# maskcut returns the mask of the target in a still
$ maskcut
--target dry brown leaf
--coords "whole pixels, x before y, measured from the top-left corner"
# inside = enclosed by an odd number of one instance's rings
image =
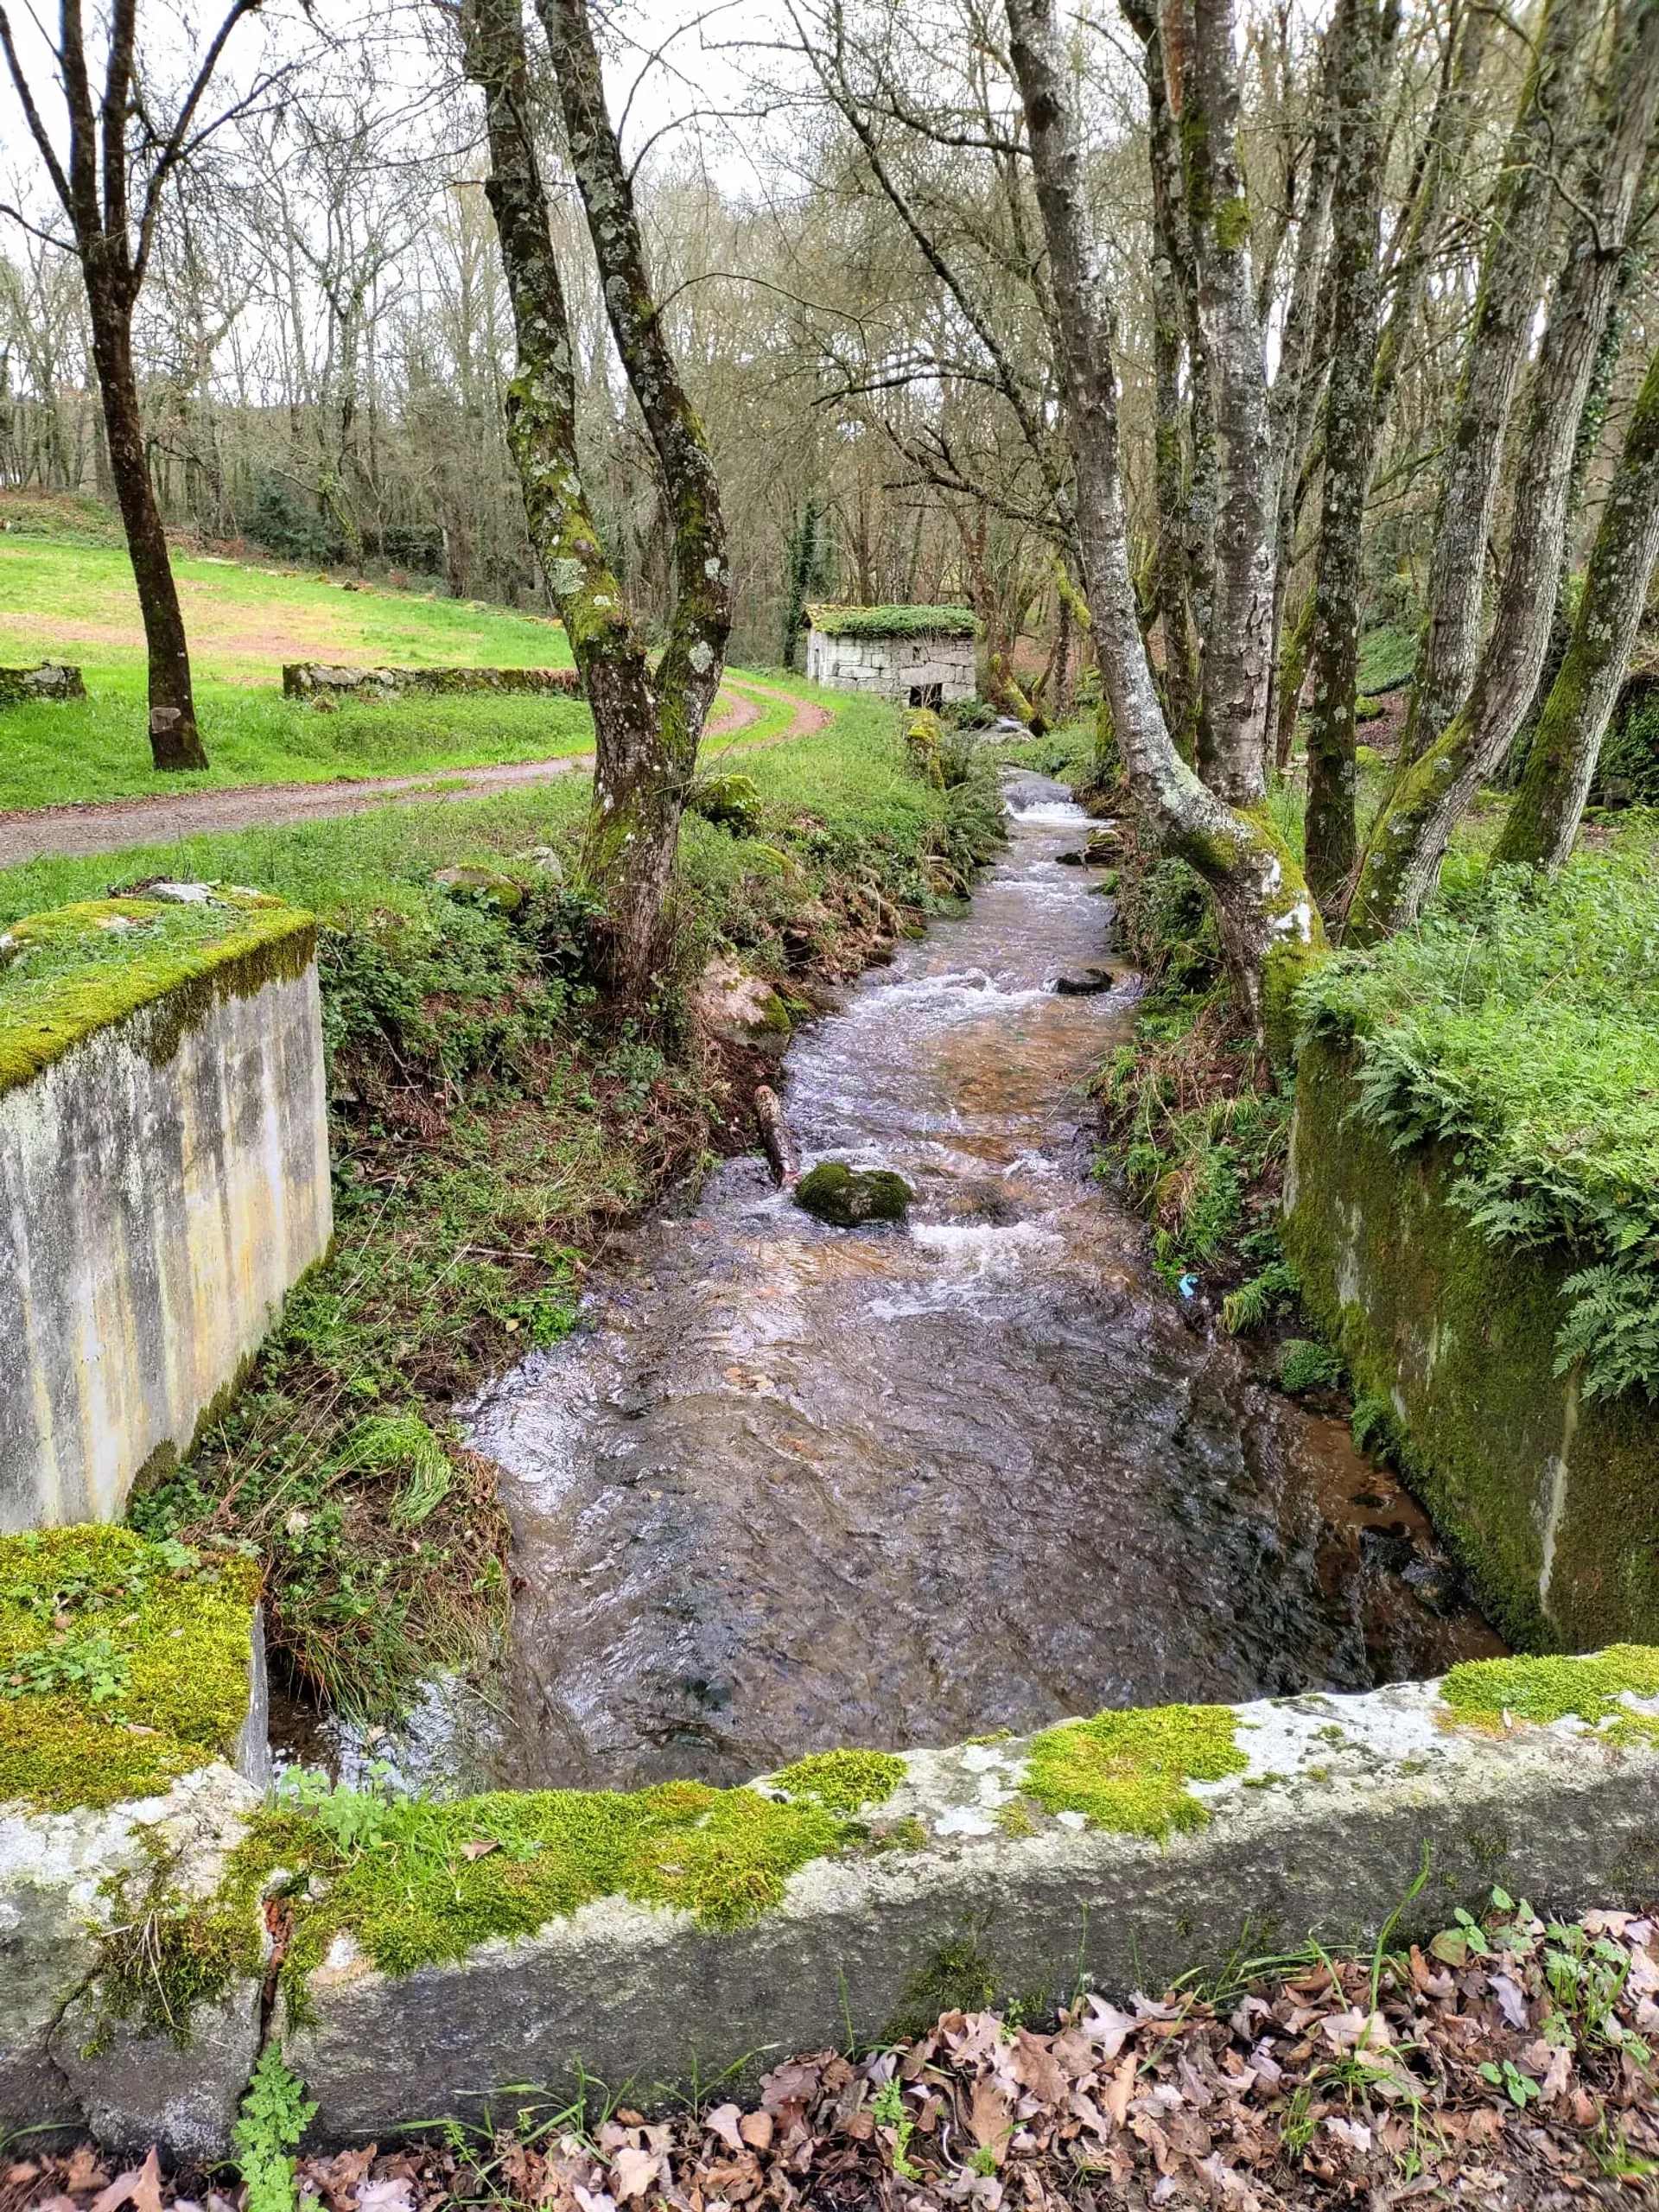
[[[744,2116],[739,2122],[739,2131],[744,2143],[756,2152],[764,2153],[770,2146],[773,2138],[774,2124],[772,2116],[768,2111],[761,2110]]]
[[[976,2141],[982,2148],[991,2150],[1000,2160],[1014,2126],[1007,2098],[994,2078],[985,2075],[974,2081],[968,2121]]]
[[[137,2212],[162,2212],[161,2180],[157,2147],[153,2145],[141,2166],[118,2175],[95,2198],[89,2212],[118,2212],[118,2208],[130,2202]]]
[[[658,2177],[662,2163],[660,2156],[654,2152],[630,2145],[618,2151],[612,2167],[613,2189],[619,2200],[623,2201],[643,2196]]]
[[[1135,2054],[1131,2052],[1123,2056],[1104,2092],[1102,2102],[1107,2115],[1116,2126],[1123,2126],[1135,2088],[1138,2063]]]
[[[1052,2053],[1047,2040],[1020,2026],[1012,2056],[1012,2069],[1018,2082],[1047,2105],[1063,2104],[1068,2087],[1066,2075]]]
[[[735,2155],[741,2153],[744,2145],[739,2130],[742,2116],[741,2107],[734,2103],[728,2102],[712,2109],[704,2115],[703,2123],[705,2128],[717,2135]]]
[[[478,1837],[465,1840],[461,1847],[462,1856],[468,1861],[474,1861],[499,1849],[501,1846],[498,1839],[487,1837]]]

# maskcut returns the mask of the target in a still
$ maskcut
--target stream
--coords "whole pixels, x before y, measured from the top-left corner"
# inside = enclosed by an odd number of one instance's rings
[[[479,1402],[472,1442],[497,1461],[515,1538],[516,1621],[490,1777],[502,1786],[628,1787],[676,1775],[735,1783],[810,1751],[849,1743],[896,1750],[1035,1726],[1105,1707],[1363,1688],[1503,1648],[1459,1591],[1413,1501],[1353,1450],[1344,1424],[1303,1408],[1256,1379],[1247,1351],[1189,1319],[1149,1268],[1145,1224],[1091,1174],[1085,1081],[1129,1028],[1136,984],[1106,953],[1111,908],[1090,868],[1062,863],[1091,826],[1062,786],[1025,773],[1008,779],[1011,842],[962,918],[939,920],[792,1044],[784,1104],[806,1165],[825,1156],[898,1169],[917,1191],[909,1226],[845,1232],[813,1222],[753,1159],[723,1163],[697,1192],[644,1223],[595,1272],[575,1337],[527,1360]],[[1098,995],[1057,995],[1056,976],[1107,963],[1119,980]]]

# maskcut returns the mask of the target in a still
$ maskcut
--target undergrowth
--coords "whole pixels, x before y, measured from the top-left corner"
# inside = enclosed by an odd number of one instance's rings
[[[1630,1391],[1659,1401],[1659,880],[1654,870],[1656,823],[1637,817],[1612,849],[1580,853],[1548,885],[1529,870],[1448,865],[1437,903],[1418,925],[1370,951],[1340,953],[1304,985],[1300,1001],[1306,1029],[1355,1052],[1361,1114],[1399,1150],[1437,1141],[1452,1147],[1449,1197],[1494,1247],[1565,1249],[1573,1263],[1555,1350],[1558,1372],[1580,1365],[1585,1396],[1602,1400]]]
[[[1198,878],[1184,861],[1165,858],[1144,866],[1131,849],[1120,874],[1117,938],[1147,978],[1131,1041],[1120,1047],[1096,1079],[1109,1150],[1101,1171],[1119,1170],[1153,1222],[1153,1261],[1162,1280],[1187,1297],[1221,1295],[1224,1323],[1235,1332],[1256,1327],[1294,1303],[1296,1281],[1281,1246],[1277,1221],[1291,1098],[1233,1020],[1210,899]]]

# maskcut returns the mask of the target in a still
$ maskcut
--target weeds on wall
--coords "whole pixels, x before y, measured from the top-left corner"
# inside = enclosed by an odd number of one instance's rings
[[[1556,1347],[1558,1372],[1579,1367],[1585,1396],[1605,1400],[1630,1391],[1659,1402],[1659,880],[1654,865],[1659,821],[1637,817],[1611,849],[1580,853],[1549,883],[1526,869],[1491,868],[1472,859],[1448,862],[1437,903],[1420,925],[1371,951],[1343,953],[1322,966],[1303,988],[1300,1001],[1308,1031],[1354,1053],[1361,1115],[1401,1150],[1437,1142],[1450,1147],[1449,1196],[1494,1247],[1564,1250],[1573,1260]]]

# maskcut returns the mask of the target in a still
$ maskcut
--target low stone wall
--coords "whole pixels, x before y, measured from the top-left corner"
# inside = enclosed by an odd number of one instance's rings
[[[790,2051],[880,2042],[954,2005],[1019,1999],[1034,2017],[1090,1985],[1113,1994],[1160,1990],[1185,1969],[1320,1938],[1362,1952],[1397,1914],[1391,1941],[1424,1940],[1501,1886],[1545,1912],[1646,1904],[1659,1885],[1659,1652],[1621,1651],[1599,1659],[1498,1662],[1372,1694],[1101,1716],[1045,1733],[887,1759],[839,1754],[680,1808],[680,1840],[620,1859],[626,1895],[582,1887],[639,1806],[671,1821],[670,1798],[485,1797],[436,1811],[446,1822],[403,1867],[395,1835],[365,1853],[360,1923],[334,1911],[331,1891],[354,1879],[331,1843],[311,1872],[294,1820],[263,1835],[288,1948],[265,2026],[319,2107],[311,2141],[384,2140],[417,2120],[480,2120],[498,2089],[514,2107],[568,2100],[584,2069],[639,2104],[716,2080],[741,2085]],[[118,2145],[162,2139],[205,2156],[229,2133],[238,2067],[250,2063],[268,1950],[248,1927],[257,1891],[224,1879],[237,1836],[260,1834],[248,1795],[222,1768],[176,1787],[162,1809],[181,1839],[160,1948],[167,1960],[213,1955],[188,1930],[204,1911],[219,1947],[239,1941],[243,1962],[180,2027],[189,2045],[112,2012],[95,1944],[68,1936],[72,1908],[110,1924],[99,1866],[129,1864],[142,1806],[63,1825],[24,1813],[0,1824],[0,1915],[58,1913],[63,1955],[35,1943],[30,2018],[62,2018],[44,2047],[67,2109],[73,2101]],[[863,1763],[875,1778],[826,1844],[787,1863],[744,1843],[745,1827],[835,1797],[837,1758]],[[569,1901],[519,1934],[489,1936],[490,1919],[533,1881],[569,1883]],[[292,1962],[315,1940],[319,1954],[296,1989]],[[693,1885],[677,1904],[652,1891],[683,1877]]]
[[[1582,1649],[1614,1638],[1659,1639],[1659,1410],[1628,1395],[1611,1402],[1583,1402],[1574,1375],[1554,1373],[1554,1342],[1563,1313],[1560,1284],[1582,1262],[1558,1248],[1522,1252],[1491,1247],[1446,1197],[1457,1166],[1446,1145],[1397,1152],[1356,1113],[1357,1088],[1343,1055],[1316,1042],[1301,1057],[1286,1192],[1285,1238],[1309,1310],[1346,1360],[1358,1395],[1382,1402],[1398,1427],[1395,1454],[1439,1527],[1473,1572],[1487,1609],[1513,1641],[1541,1649]]]
[[[808,634],[806,672],[810,679],[830,688],[862,691],[904,703],[931,704],[927,694],[936,689],[943,702],[973,698],[977,689],[974,639],[932,635],[862,636],[827,633],[814,627]]]
[[[574,696],[580,694],[582,682],[575,668],[360,668],[321,664],[290,664],[283,665],[283,696],[296,699],[350,698],[387,700],[401,696],[440,696],[467,693],[531,694]]]
[[[61,701],[86,698],[86,693],[82,672],[79,666],[48,662],[28,667],[0,667],[0,708],[42,699]]]
[[[187,1452],[201,1416],[230,1386],[270,1325],[289,1287],[325,1252],[333,1233],[320,1007],[310,917],[250,893],[213,896],[205,887],[166,887],[179,894],[94,901],[15,925],[0,939],[0,1532],[118,1516],[135,1482]]]

